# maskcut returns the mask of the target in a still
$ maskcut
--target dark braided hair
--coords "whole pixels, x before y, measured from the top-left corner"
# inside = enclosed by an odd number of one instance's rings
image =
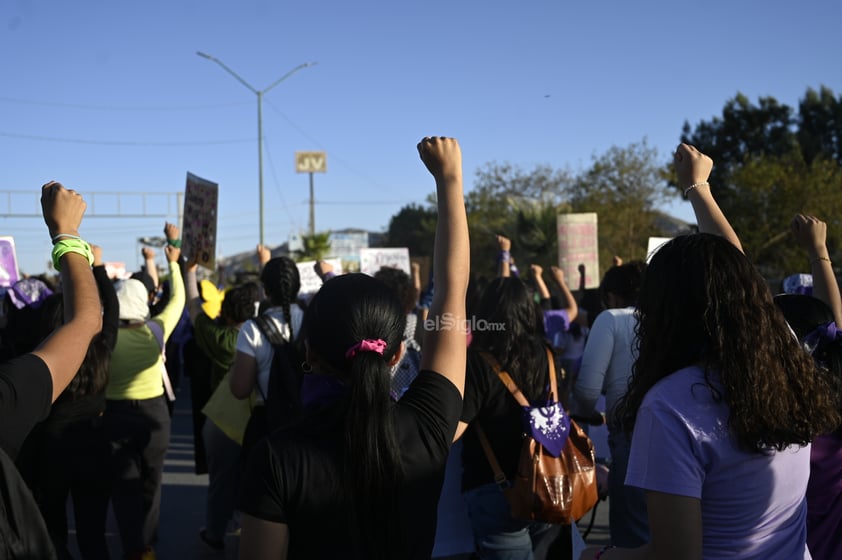
[[[297,266],[290,258],[281,256],[273,258],[267,262],[261,273],[261,282],[268,298],[273,306],[281,307],[285,321],[291,326],[292,320],[290,309],[290,304],[296,302],[300,286],[300,278]]]

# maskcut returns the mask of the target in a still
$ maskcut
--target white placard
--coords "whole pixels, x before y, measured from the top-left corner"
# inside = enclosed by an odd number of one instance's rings
[[[386,267],[397,268],[411,275],[411,270],[409,252],[408,248],[369,248],[360,250],[360,271],[373,276],[381,267]]]
[[[323,283],[321,279],[315,272],[314,267],[317,261],[312,260],[310,261],[304,261],[296,263],[299,271],[300,281],[300,289],[299,294],[306,295],[315,293],[319,290]],[[332,265],[334,274],[339,275],[343,274],[341,259],[324,259],[328,264]]]

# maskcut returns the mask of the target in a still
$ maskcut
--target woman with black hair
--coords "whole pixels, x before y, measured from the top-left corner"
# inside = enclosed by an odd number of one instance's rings
[[[766,282],[742,252],[741,243],[712,196],[708,180],[713,161],[693,147],[681,143],[674,156],[680,186],[693,205],[701,234],[676,237],[661,247],[650,260],[638,303],[638,354],[627,394],[617,403],[617,417],[633,434],[626,483],[646,490],[650,542],[636,549],[604,549],[589,557],[605,560],[652,558],[659,560],[717,558],[807,558],[805,492],[809,475],[810,443],[816,436],[838,427],[840,419],[827,378],[816,374],[810,355],[802,350],[773,301]]]
[[[72,498],[76,539],[83,560],[108,559],[108,549],[105,538],[107,512],[110,493],[109,452],[102,421],[106,401],[105,396],[111,354],[116,343],[119,311],[116,292],[103,263],[101,246],[90,245],[94,260],[92,269],[102,304],[102,329],[91,342],[79,371],[54,403],[47,418],[36,427],[25,442],[19,465],[35,496],[59,557],[70,558],[68,550],[67,499]],[[58,292],[48,296],[37,311],[37,324],[26,326],[19,324],[13,328],[28,330],[30,335],[42,341],[64,324],[64,293]]]
[[[471,319],[472,340],[468,353],[464,402],[457,436],[461,436],[471,423],[479,423],[503,471],[509,480],[514,479],[523,440],[522,409],[498,377],[491,363],[483,354],[489,355],[509,374],[530,403],[546,402],[549,382],[548,344],[544,338],[542,313],[526,284],[516,276],[494,278],[483,290]],[[512,518],[508,503],[495,480],[494,474],[475,430],[470,428],[465,435],[462,457],[463,465],[462,491],[466,502],[480,558],[543,558],[559,531],[559,527],[547,523],[523,521]],[[557,367],[556,374],[560,394],[553,397],[562,401],[567,391],[562,370]]]
[[[842,411],[842,300],[826,244],[827,224],[813,216],[798,214],[792,220],[792,228],[795,238],[808,254],[811,266],[813,296],[802,294],[782,294],[775,296],[774,300],[805,349],[810,353],[821,373],[830,375],[838,405]],[[842,557],[842,424],[832,432],[817,437],[812,443],[810,457],[810,476],[806,491],[807,507],[807,544],[814,560],[830,560]]]
[[[610,268],[603,277],[599,290],[605,309],[595,319],[586,342],[578,375],[573,383],[571,408],[574,415],[592,419],[599,418],[596,405],[601,395],[605,395],[605,407],[611,463],[608,478],[608,491],[610,499],[609,528],[612,543],[619,546],[639,546],[649,541],[645,495],[641,489],[624,485],[631,440],[612,415],[617,402],[626,392],[635,356],[633,346],[636,323],[636,305],[646,266],[644,262],[634,261]]]
[[[269,426],[266,414],[265,403],[269,389],[269,380],[274,353],[272,343],[253,318],[243,324],[237,337],[236,352],[231,368],[230,387],[232,394],[239,399],[254,398],[254,405],[243,441],[244,458],[257,441],[269,433]],[[260,314],[268,320],[287,342],[293,345],[300,329],[303,313],[297,303],[300,281],[299,271],[294,261],[287,257],[277,257],[267,260],[261,272],[260,279],[269,306]]]
[[[436,289],[427,325],[438,322],[439,329],[427,330],[420,372],[397,404],[390,397],[390,368],[402,358],[405,312],[392,290],[376,279],[360,274],[346,274],[326,281],[307,306],[302,334],[308,362],[324,387],[329,387],[318,407],[290,428],[276,431],[256,446],[249,459],[239,504],[243,513],[240,558],[251,560],[287,558],[430,559],[436,522],[436,506],[442,482],[445,463],[461,409],[465,367],[466,338],[464,330],[465,298],[469,269],[468,231],[462,189],[461,151],[454,138],[424,138],[418,145],[420,157],[437,182],[438,210],[434,263]]]

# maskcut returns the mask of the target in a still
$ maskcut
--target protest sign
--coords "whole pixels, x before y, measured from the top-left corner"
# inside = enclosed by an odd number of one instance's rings
[[[598,221],[596,213],[581,213],[577,214],[559,214],[557,218],[558,252],[559,267],[565,272],[565,279],[571,289],[576,290],[579,286],[580,276],[579,267],[584,265],[585,277],[585,289],[598,288],[600,281],[598,243]]]
[[[185,192],[183,218],[184,223],[182,229],[182,251],[187,258],[196,257],[199,264],[211,270],[215,270],[215,256],[217,224],[218,185],[188,172]]]
[[[409,252],[408,248],[366,248],[360,250],[360,271],[366,274],[372,275],[379,270],[382,266],[401,269],[409,275],[411,275],[411,270]]]

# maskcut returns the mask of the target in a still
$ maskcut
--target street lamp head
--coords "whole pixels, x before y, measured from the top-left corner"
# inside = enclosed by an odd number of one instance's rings
[[[214,57],[206,53],[199,51],[197,51],[196,54],[201,57],[211,60],[214,60]]]

